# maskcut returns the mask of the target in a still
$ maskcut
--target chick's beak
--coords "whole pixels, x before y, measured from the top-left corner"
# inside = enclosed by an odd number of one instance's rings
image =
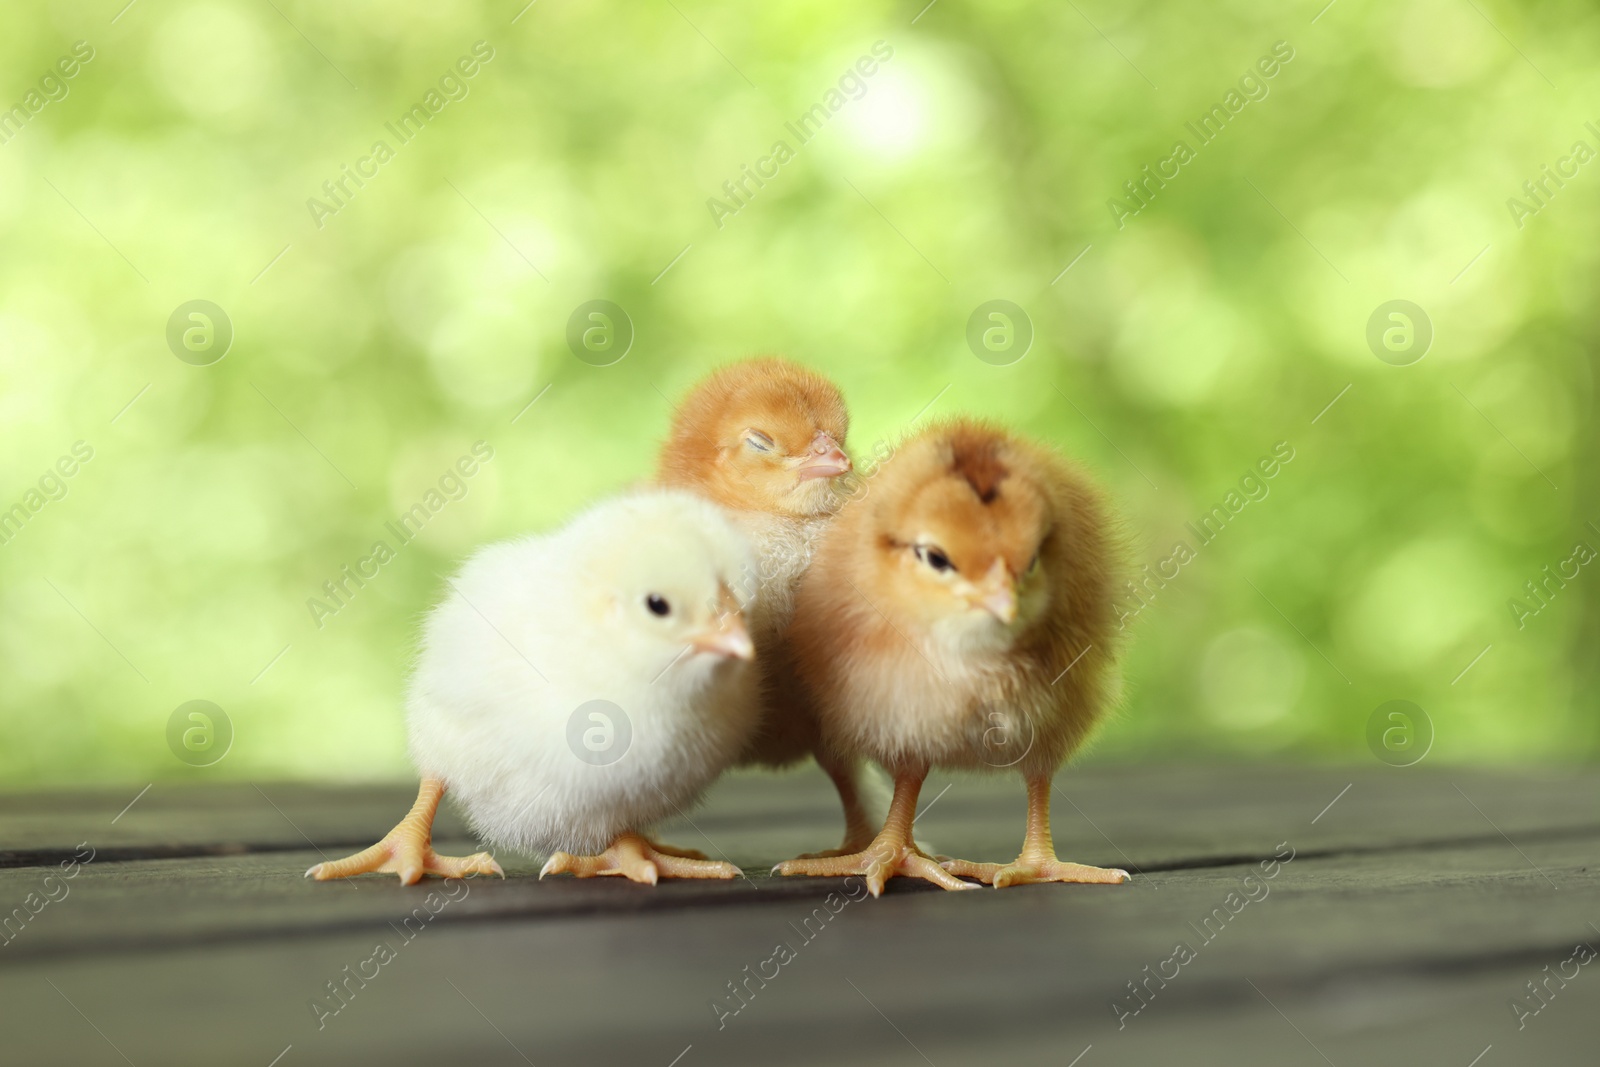
[[[801,481],[818,478],[829,478],[852,471],[852,462],[837,443],[828,434],[819,432],[813,440],[808,454],[803,458],[797,472]]]
[[[705,629],[696,634],[691,640],[691,647],[697,652],[705,652],[724,657],[751,660],[754,654],[753,643],[741,615],[736,611],[722,613]]]
[[[987,611],[1003,624],[1009,624],[1016,619],[1018,609],[1016,586],[1016,580],[1002,561],[997,559],[977,589],[977,596],[973,598],[973,605]]]

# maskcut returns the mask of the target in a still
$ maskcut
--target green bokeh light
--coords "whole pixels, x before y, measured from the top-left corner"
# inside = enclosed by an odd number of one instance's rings
[[[243,776],[387,777],[407,774],[400,698],[417,625],[455,563],[478,543],[556,524],[588,501],[647,478],[675,396],[714,365],[780,351],[836,377],[853,405],[852,449],[894,437],[920,411],[990,415],[1057,443],[1092,466],[1120,502],[1139,562],[1156,562],[1280,440],[1296,457],[1137,614],[1127,661],[1128,697],[1092,757],[1279,756],[1364,759],[1367,715],[1389,698],[1417,701],[1438,727],[1433,761],[1574,759],[1595,753],[1599,567],[1585,566],[1520,623],[1509,603],[1583,541],[1600,548],[1592,395],[1600,164],[1587,164],[1519,228],[1505,204],[1600,123],[1599,15],[1580,3],[1495,9],[1501,35],[1464,5],[1429,1],[1311,8],[1001,4],[696,3],[643,8],[552,3],[380,4],[98,4],[66,0],[4,17],[0,106],[21,100],[82,39],[95,53],[0,149],[0,508],[19,503],[80,440],[94,455],[0,547],[0,783]],[[337,613],[319,619],[306,604],[482,440],[494,455]],[[1282,40],[1295,55],[1120,229],[1107,205]],[[236,731],[228,758],[201,772],[173,759],[162,732],[174,707],[197,698],[224,707]],[[1404,368],[1379,362],[1364,341],[1372,309],[1399,297],[1424,307],[1435,329],[1427,358]],[[625,307],[637,333],[624,361],[594,368],[567,351],[567,316],[597,297]],[[205,367],[174,359],[164,333],[173,308],[199,298],[222,306],[235,332],[227,358]],[[964,337],[974,307],[1013,300],[1033,319],[1032,350],[1005,367],[976,360]],[[387,129],[482,40],[494,53],[408,143]],[[805,144],[787,129],[882,40],[893,53]],[[707,202],[782,139],[795,155],[721,222]],[[318,226],[307,203],[381,140],[394,152]]]

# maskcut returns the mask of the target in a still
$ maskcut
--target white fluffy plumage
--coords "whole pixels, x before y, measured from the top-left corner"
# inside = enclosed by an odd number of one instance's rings
[[[695,644],[753,606],[741,578],[755,567],[749,542],[716,505],[683,491],[650,489],[619,496],[592,507],[555,532],[488,546],[471,558],[451,584],[451,594],[429,615],[407,700],[412,755],[421,774],[443,779],[476,831],[491,842],[530,852],[599,853],[622,832],[643,830],[691,804],[743,750],[757,722],[756,678],[743,629],[719,650],[703,651]],[[600,720],[578,710],[593,700],[611,702]],[[666,616],[651,609],[651,596],[667,602]]]

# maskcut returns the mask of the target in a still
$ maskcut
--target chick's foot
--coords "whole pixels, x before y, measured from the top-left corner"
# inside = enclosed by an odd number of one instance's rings
[[[861,827],[847,826],[845,839],[839,848],[801,854],[796,859],[803,860],[837,858],[863,854],[871,848],[876,839],[875,833],[869,824]]]
[[[504,876],[503,870],[489,853],[483,852],[460,858],[439,855],[431,848],[431,827],[446,786],[438,779],[423,779],[418,798],[408,815],[376,844],[362,851],[342,859],[315,864],[305,875],[320,881],[369,873],[398,873],[402,885],[416,884],[426,873],[448,878],[462,878],[475,874]]]
[[[796,857],[796,861],[845,857],[863,853],[871,843],[870,839],[864,842],[846,840],[840,848],[823,850],[815,852],[803,853]]]
[[[802,857],[779,864],[773,871],[785,876],[837,877],[853,875],[864,876],[869,890],[874,897],[879,896],[888,879],[897,876],[922,878],[950,890],[976,889],[975,885],[960,880],[945,870],[914,843],[912,829],[915,821],[917,797],[927,770],[920,767],[895,774],[895,789],[883,827],[867,848],[853,853],[824,857]]]
[[[623,876],[633,881],[655,885],[660,877],[729,879],[741,876],[743,871],[731,864],[679,854],[679,850],[664,850],[637,834],[624,833],[600,855],[580,856],[561,851],[552,854],[540,872],[541,880],[546,874],[568,873],[580,878],[603,876]]]
[[[888,879],[896,876],[922,878],[949,890],[976,889],[975,885],[956,878],[908,840],[899,840],[880,834],[867,849],[850,854],[820,857],[802,857],[779,864],[773,871],[784,876],[835,877],[854,875],[865,877],[869,891],[875,897],[880,895]]]
[[[426,841],[420,842],[397,827],[376,844],[363,851],[341,859],[316,864],[306,872],[307,876],[319,881],[348,877],[365,873],[397,873],[403,885],[414,885],[426,874],[449,878],[462,878],[475,874],[504,876],[503,869],[488,852],[482,852],[465,857],[451,857],[437,854]]]
[[[1011,864],[980,863],[940,857],[943,869],[957,875],[974,878],[998,888],[1010,886],[1051,882],[1119,884],[1129,879],[1128,873],[1120,869],[1095,867],[1057,860],[1050,828],[1051,779],[1048,773],[1035,773],[1026,777],[1028,804],[1027,824],[1022,849],[1017,859]]]
[[[998,888],[1010,886],[1053,882],[1076,883],[1119,884],[1130,879],[1125,870],[1101,868],[1057,860],[1054,856],[1031,856],[1024,854],[1011,864],[980,863],[956,859],[942,859],[940,866],[946,871],[962,877],[973,878]]]
[[[864,835],[850,834],[840,848],[800,854],[796,859],[804,860],[834,858],[866,854],[877,840],[869,829]],[[925,859],[933,859],[924,849],[912,842],[911,847],[915,854]]]
[[[694,849],[683,849],[646,839],[649,846],[658,852],[666,856],[695,860],[708,860],[709,858],[705,853]]]

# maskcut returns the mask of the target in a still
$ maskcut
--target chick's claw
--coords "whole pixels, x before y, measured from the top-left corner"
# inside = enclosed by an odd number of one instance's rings
[[[581,856],[562,851],[552,853],[540,873],[541,880],[547,874],[569,873],[579,878],[602,876],[622,876],[636,882],[655,885],[660,877],[729,879],[741,876],[743,872],[731,863],[716,862],[681,853],[689,850],[664,849],[635,834],[623,834],[606,850],[599,855]]]
[[[1034,857],[1020,856],[1015,862],[1008,864],[980,863],[956,859],[941,859],[940,867],[955,875],[976,879],[997,888],[1020,885],[1056,882],[1070,883],[1119,884],[1129,879],[1128,873],[1120,869],[1101,868],[1057,860],[1053,857]]]

